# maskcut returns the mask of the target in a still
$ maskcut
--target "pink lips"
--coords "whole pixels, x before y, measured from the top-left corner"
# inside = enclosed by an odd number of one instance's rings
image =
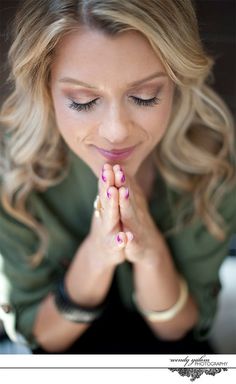
[[[134,150],[136,146],[134,146],[132,147],[126,148],[119,150],[114,149],[110,151],[97,147],[95,147],[100,154],[108,160],[114,160],[112,161],[120,160],[124,160],[128,158],[132,153]]]

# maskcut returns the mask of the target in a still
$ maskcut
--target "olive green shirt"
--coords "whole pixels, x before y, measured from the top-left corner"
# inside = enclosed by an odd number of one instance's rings
[[[0,205],[0,317],[10,338],[16,340],[16,333],[22,335],[33,349],[37,344],[32,335],[32,330],[39,305],[46,295],[56,287],[59,278],[64,275],[79,246],[88,233],[93,212],[93,202],[97,194],[97,179],[87,165],[71,152],[69,152],[70,167],[66,178],[56,186],[48,188],[45,192],[31,192],[27,202],[27,206],[36,218],[46,227],[49,234],[49,243],[47,251],[40,265],[33,269],[25,259],[35,252],[39,244],[37,236],[28,228],[9,216]],[[228,254],[228,246],[231,235],[236,232],[236,189],[226,195],[222,204],[220,211],[228,225],[228,231],[225,241],[221,242],[211,236],[201,221],[197,220],[179,231],[165,236],[177,269],[182,273],[188,283],[190,291],[198,303],[200,314],[199,322],[195,328],[195,334],[197,338],[205,338],[209,333],[217,307],[217,297],[220,289],[219,270],[221,263]],[[175,193],[167,186],[157,172],[152,198],[149,204],[150,212],[160,230],[164,234],[176,224]],[[136,310],[132,300],[133,285],[132,264],[125,262],[117,267],[116,275],[121,298],[125,306],[130,310]]]

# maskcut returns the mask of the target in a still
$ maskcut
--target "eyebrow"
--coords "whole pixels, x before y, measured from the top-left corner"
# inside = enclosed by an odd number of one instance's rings
[[[164,72],[156,72],[142,79],[134,81],[134,82],[127,84],[130,87],[136,86],[151,80],[155,78],[162,77],[167,77],[167,74]],[[97,89],[97,87],[95,86],[79,80],[77,79],[72,78],[68,77],[65,77],[59,80],[60,83],[67,83],[75,85],[82,86],[93,89]]]

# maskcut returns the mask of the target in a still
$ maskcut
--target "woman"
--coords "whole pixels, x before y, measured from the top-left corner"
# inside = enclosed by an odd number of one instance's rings
[[[82,353],[86,352],[125,353],[206,352],[198,348],[198,340],[207,338],[215,315],[219,288],[219,268],[226,255],[229,238],[236,228],[236,209],[233,204],[235,189],[235,140],[232,120],[226,106],[207,84],[213,62],[204,52],[199,38],[196,19],[190,0],[174,1],[121,1],[31,0],[25,2],[16,18],[14,41],[10,51],[11,75],[14,89],[2,108],[2,164],[0,233],[2,294],[2,317],[9,334],[14,336],[13,327],[24,336],[35,353]]]

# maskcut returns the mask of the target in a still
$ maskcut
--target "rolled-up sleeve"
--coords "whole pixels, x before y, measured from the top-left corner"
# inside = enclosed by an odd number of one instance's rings
[[[228,255],[229,251],[229,244],[231,237],[236,231],[236,192],[235,190],[226,196],[220,208],[220,212],[224,219],[227,227],[225,239],[222,241],[215,239],[208,231],[202,222],[198,220],[193,224],[189,225],[177,234],[169,237],[168,241],[173,257],[175,260],[177,267],[187,280],[190,292],[195,299],[198,306],[199,314],[199,320],[194,330],[195,337],[198,339],[204,339],[208,337],[214,321],[218,306],[218,295],[221,289],[221,283],[219,275],[220,268],[223,262]]]
[[[46,256],[39,266],[33,268],[29,262],[29,258],[35,251],[38,245],[38,240],[32,231],[2,214],[0,217],[0,286],[1,290],[0,297],[0,316],[7,334],[13,341],[17,341],[17,334],[21,334],[32,349],[36,344],[32,334],[33,325],[40,303],[53,288],[58,278],[49,261]]]

